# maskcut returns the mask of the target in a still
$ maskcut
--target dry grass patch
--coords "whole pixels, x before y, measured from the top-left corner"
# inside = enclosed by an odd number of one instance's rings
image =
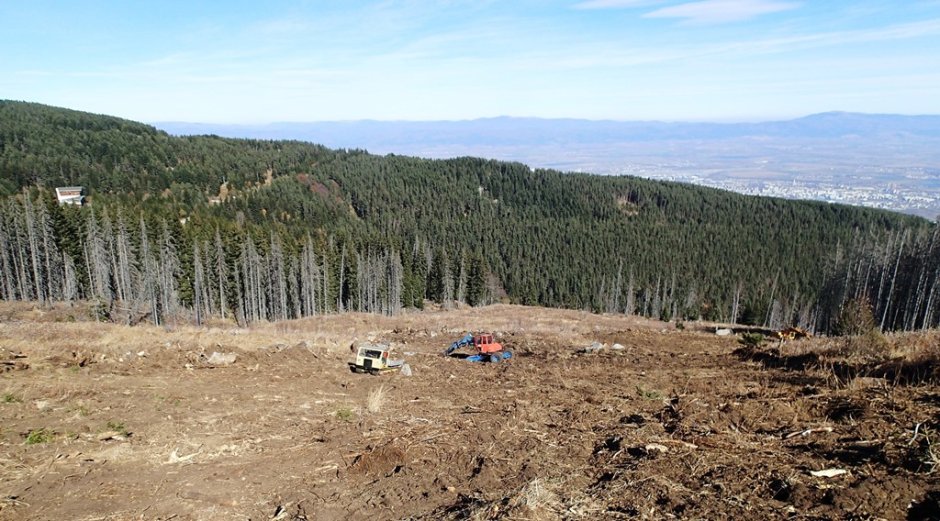
[[[388,389],[383,383],[377,387],[371,390],[368,395],[366,404],[366,408],[369,412],[374,414],[380,412],[383,408],[387,400]]]
[[[890,358],[901,358],[909,360],[914,360],[924,358],[940,358],[940,330],[931,330],[927,331],[910,333],[897,333],[888,335],[888,339],[891,345]]]
[[[553,517],[562,511],[562,506],[557,494],[543,483],[540,479],[536,478],[525,486],[520,495],[524,505],[530,511],[537,514],[549,514]]]
[[[869,388],[871,379],[880,379],[891,385],[914,385],[940,382],[940,331],[934,330],[917,332],[882,334],[875,329],[864,333],[845,337],[823,338],[786,343],[780,346],[778,365],[794,369],[798,364],[788,363],[804,358],[813,357],[814,363],[800,365],[800,369],[809,371],[818,370],[836,387],[851,387],[854,380],[861,378]]]

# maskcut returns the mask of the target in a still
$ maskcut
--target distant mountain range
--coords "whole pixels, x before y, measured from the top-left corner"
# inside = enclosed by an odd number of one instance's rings
[[[386,153],[402,146],[404,153],[419,147],[459,146],[464,147],[482,146],[487,147],[610,144],[615,143],[683,140],[714,140],[744,138],[827,139],[851,137],[873,139],[915,137],[940,138],[940,116],[929,115],[915,116],[827,112],[791,120],[754,123],[705,123],[524,118],[502,117],[455,121],[376,121],[372,120],[283,123],[252,125],[171,122],[154,122],[156,127],[176,135],[207,135],[263,139],[288,139],[308,141],[339,148],[363,148]]]

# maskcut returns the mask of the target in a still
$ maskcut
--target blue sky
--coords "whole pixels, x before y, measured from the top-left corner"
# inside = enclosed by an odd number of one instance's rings
[[[440,0],[176,1],[91,0],[87,1],[0,0],[0,98],[32,101],[141,120],[228,123],[373,119],[386,120],[468,119],[503,115],[600,119],[745,121],[795,117],[828,110],[914,114],[940,114],[940,0],[904,1],[686,0]]]

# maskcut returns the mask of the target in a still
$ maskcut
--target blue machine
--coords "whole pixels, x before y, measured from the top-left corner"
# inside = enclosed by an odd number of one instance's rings
[[[450,355],[459,348],[473,344],[473,334],[469,331],[464,337],[459,340],[452,343],[445,351],[445,357]]]

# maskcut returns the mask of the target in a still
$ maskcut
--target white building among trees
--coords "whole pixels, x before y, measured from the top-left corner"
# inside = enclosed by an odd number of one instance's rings
[[[84,205],[84,190],[82,186],[73,186],[71,187],[56,187],[56,193],[58,202],[60,205],[65,204]]]

